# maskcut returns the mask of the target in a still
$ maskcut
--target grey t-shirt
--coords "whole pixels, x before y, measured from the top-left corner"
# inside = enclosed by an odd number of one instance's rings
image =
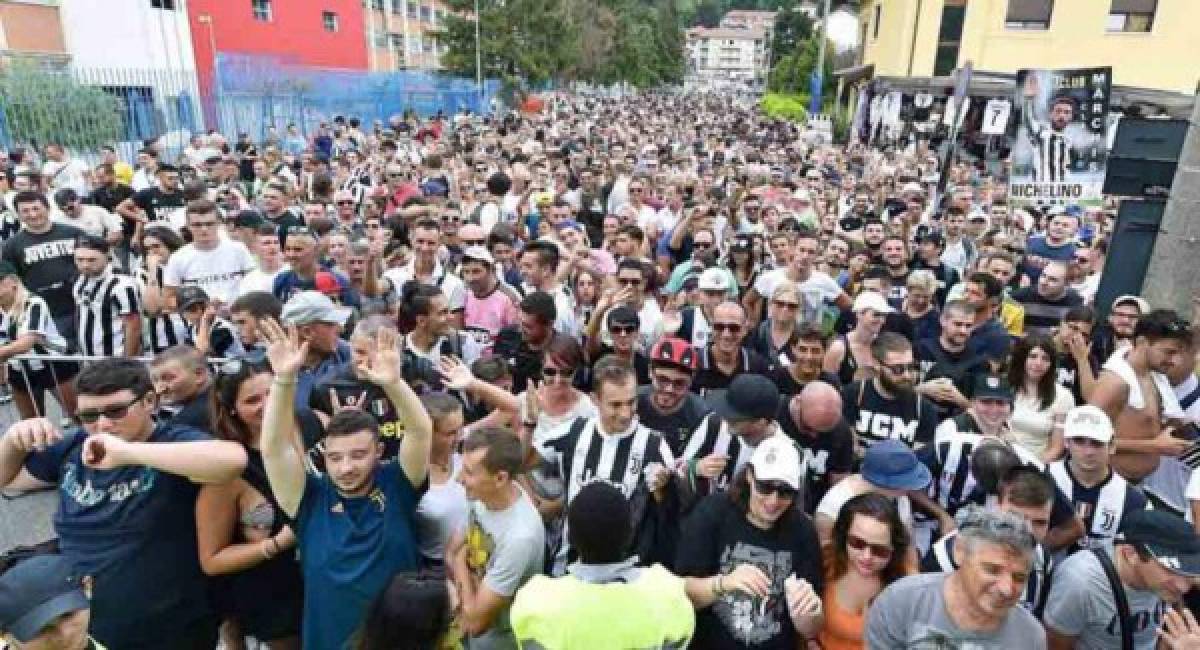
[[[1067,558],[1055,571],[1043,618],[1047,627],[1064,636],[1078,637],[1077,649],[1119,649],[1121,645],[1121,632],[1117,618],[1115,601],[1110,584],[1098,559],[1089,551],[1080,551]],[[1129,604],[1134,635],[1134,648],[1141,650],[1153,650],[1156,646],[1158,629],[1162,621],[1166,604],[1152,592],[1124,587]],[[1112,558],[1113,546],[1109,544],[1101,547]]]
[[[960,650],[1005,650],[1016,648],[1023,650],[1044,650],[1046,646],[1045,633],[1036,619],[1022,607],[1014,607],[998,630],[990,633],[979,633],[961,629],[949,617],[943,595],[943,584],[949,573],[931,573],[905,577],[889,586],[868,609],[865,636],[865,647],[875,650],[928,650],[951,647]]]
[[[480,501],[471,501],[466,536],[468,567],[482,581],[481,586],[510,599],[534,575],[542,572],[544,557],[544,529],[541,517],[524,491],[518,486],[519,496],[512,506],[502,511],[490,511]],[[507,606],[497,617],[487,632],[470,640],[470,648],[503,649],[517,649],[517,644],[509,620],[509,614]]]

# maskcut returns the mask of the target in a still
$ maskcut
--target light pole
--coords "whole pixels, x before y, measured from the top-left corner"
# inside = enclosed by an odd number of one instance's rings
[[[809,114],[819,114],[822,102],[823,79],[827,32],[831,0],[824,0],[820,33],[820,38],[818,42],[818,55],[816,67],[813,73],[813,81],[811,90]]]
[[[484,112],[483,100],[484,96],[482,76],[481,53],[481,15],[480,11],[479,0],[474,0],[475,22],[475,58],[477,89],[480,115]]]
[[[211,14],[204,13],[196,16],[197,22],[206,25],[208,33],[211,61],[210,84],[209,89],[212,121],[208,127],[212,128],[218,128],[219,109],[217,97],[217,89],[219,84],[218,75],[218,61],[214,30],[214,22]]]

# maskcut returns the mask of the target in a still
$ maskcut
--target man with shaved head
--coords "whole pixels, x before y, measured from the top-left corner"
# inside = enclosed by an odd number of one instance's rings
[[[807,466],[806,511],[811,512],[830,487],[852,472],[854,442],[852,433],[842,416],[842,399],[838,390],[832,385],[823,381],[811,381],[797,394],[783,397],[776,417],[781,430],[804,450]]]

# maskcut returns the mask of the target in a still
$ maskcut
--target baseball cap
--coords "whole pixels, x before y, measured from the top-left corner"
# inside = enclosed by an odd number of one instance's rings
[[[610,327],[619,325],[624,326],[632,326],[636,327],[640,326],[640,319],[638,313],[633,309],[627,305],[618,305],[609,312],[608,317],[608,326]]]
[[[918,237],[918,243],[932,243],[940,247],[944,247],[946,242],[944,237],[940,232],[932,231]]]
[[[700,290],[714,290],[729,291],[729,281],[725,272],[721,269],[715,267],[706,269],[700,274],[698,286]]]
[[[931,481],[931,474],[929,469],[919,461],[915,453],[903,442],[893,439],[888,439],[872,444],[866,451],[862,462],[861,473],[863,478],[873,485],[886,489],[897,490],[918,490],[925,489]]]
[[[1114,428],[1108,415],[1101,409],[1093,405],[1082,405],[1070,409],[1066,414],[1063,427],[1063,438],[1088,438],[1106,444],[1110,442],[1114,435]]]
[[[234,220],[234,226],[238,228],[257,228],[267,222],[259,211],[251,209],[239,211]]]
[[[664,364],[676,366],[689,371],[695,371],[698,361],[696,355],[695,348],[688,342],[676,337],[667,337],[661,339],[652,347],[649,362],[654,365]]]
[[[350,308],[336,306],[329,297],[318,291],[304,291],[296,294],[284,305],[281,316],[284,323],[292,325],[304,325],[319,322],[326,322],[344,325],[352,313]]]
[[[904,194],[909,193],[924,194],[925,192],[923,187],[919,183],[913,182],[908,182],[902,186],[900,193]]]
[[[77,577],[73,575],[69,562],[62,555],[38,555],[20,562],[0,576],[0,629],[7,631],[23,644],[32,640],[46,627],[64,614],[90,608],[89,602]]]
[[[1012,403],[1014,397],[1014,392],[1005,378],[998,375],[988,373],[977,375],[973,380],[971,398],[976,399],[1002,399]]]
[[[194,305],[202,303],[209,303],[209,297],[205,290],[196,286],[182,286],[177,293],[177,301],[178,309],[185,310]]]
[[[861,291],[855,299],[853,305],[852,312],[856,313],[868,309],[883,314],[892,313],[895,311],[880,293],[873,291]]]
[[[733,379],[725,391],[712,397],[711,402],[714,411],[724,419],[728,421],[763,419],[774,419],[779,405],[779,388],[765,376],[757,374],[741,374]]]
[[[731,248],[732,252],[750,252],[753,248],[753,242],[749,237],[739,236],[734,241]]]
[[[490,253],[485,247],[476,245],[468,247],[464,250],[463,255],[464,260],[468,259],[480,261],[484,262],[490,266],[494,266],[494,259]]]
[[[784,435],[777,433],[763,440],[755,449],[749,463],[753,467],[755,480],[764,481],[780,481],[794,489],[800,489],[800,480],[803,473],[802,459],[794,443]]]
[[[1200,576],[1200,538],[1192,526],[1182,518],[1162,510],[1137,510],[1125,513],[1116,536],[1116,541],[1142,546],[1163,566],[1174,573],[1186,576]]]
[[[340,292],[341,288],[336,277],[333,273],[326,271],[320,271],[315,274],[314,279],[314,286],[316,290],[326,295],[336,296]]]
[[[1116,298],[1112,304],[1112,308],[1125,304],[1133,304],[1138,308],[1141,314],[1148,314],[1151,310],[1149,303],[1141,297],[1130,294],[1126,294]]]

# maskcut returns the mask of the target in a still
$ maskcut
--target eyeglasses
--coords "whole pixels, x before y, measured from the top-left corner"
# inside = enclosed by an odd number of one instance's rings
[[[920,364],[916,362],[905,364],[880,364],[880,367],[888,370],[891,374],[899,375],[911,373],[914,374],[918,373],[920,369]]]
[[[462,243],[466,246],[484,246],[487,240],[481,239],[474,239],[468,240],[464,239]]]
[[[209,221],[207,222],[191,222],[188,227],[193,229],[200,228],[214,228],[218,226],[218,221]]]
[[[756,479],[754,481],[755,490],[762,496],[769,496],[774,494],[784,499],[791,499],[795,497],[797,493],[796,489],[781,482],[775,481],[767,481]]]
[[[112,421],[118,420],[127,416],[130,408],[145,397],[147,393],[145,392],[126,403],[115,405],[93,411],[77,411],[76,416],[80,422],[87,424],[93,423],[99,420],[102,416]]]
[[[341,206],[352,206],[354,205],[354,201],[350,200],[341,200],[336,202],[336,205]]]
[[[542,372],[543,378],[549,378],[560,377],[569,379],[574,377],[575,372],[575,368],[565,368],[543,367]]]
[[[638,331],[638,327],[634,325],[611,325],[608,330],[614,335],[630,335]]]
[[[699,250],[704,250],[709,249],[713,247],[713,242],[702,242],[696,241],[698,242],[693,242],[693,248]]]
[[[777,308],[781,309],[794,310],[799,309],[800,307],[799,303],[787,302],[788,301],[773,300],[771,304]]]
[[[857,551],[869,550],[870,554],[876,558],[882,560],[890,559],[893,553],[893,549],[889,546],[885,545],[871,543],[859,537],[849,533],[846,541],[848,548]]]
[[[643,280],[639,278],[618,278],[618,282],[623,286],[630,286],[634,287],[641,286]]]
[[[636,188],[632,187],[628,189],[630,190],[629,191],[633,193],[641,193],[644,191],[643,188],[638,187]]]
[[[662,374],[653,374],[652,378],[655,384],[665,388],[671,388],[682,391],[690,388],[692,382],[692,378],[672,378]]]
[[[442,220],[446,222],[455,223],[459,223],[463,220],[460,215],[443,215]]]
[[[714,323],[711,328],[716,332],[721,333],[725,332],[736,333],[741,330],[742,326],[741,324],[727,323]]]

